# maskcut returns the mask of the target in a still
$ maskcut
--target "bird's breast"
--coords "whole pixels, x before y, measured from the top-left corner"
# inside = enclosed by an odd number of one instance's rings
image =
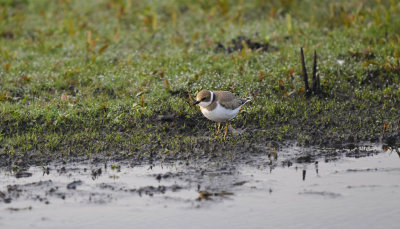
[[[207,108],[201,107],[200,107],[202,114],[208,119],[217,122],[224,122],[229,120],[235,117],[240,109],[240,107],[237,108],[233,110],[229,109],[227,109],[222,106],[217,102],[217,106],[212,110],[208,110]]]

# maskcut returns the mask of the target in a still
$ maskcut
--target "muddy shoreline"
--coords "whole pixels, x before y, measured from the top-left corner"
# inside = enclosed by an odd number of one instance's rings
[[[68,193],[84,185],[86,181],[75,178],[67,183],[65,192],[58,192],[59,187],[51,179],[60,176],[73,177],[78,175],[85,179],[95,180],[100,177],[117,175],[125,171],[136,168],[141,168],[145,171],[157,171],[161,168],[183,168],[175,172],[154,172],[149,176],[158,183],[164,180],[176,179],[185,181],[189,183],[199,183],[202,178],[214,173],[219,176],[236,173],[238,168],[243,165],[264,170],[272,170],[278,167],[290,167],[294,165],[313,164],[322,160],[326,162],[335,161],[345,157],[352,158],[361,158],[376,155],[382,152],[382,146],[365,142],[351,149],[340,149],[296,146],[296,142],[288,142],[281,144],[269,142],[269,147],[265,147],[263,151],[229,151],[225,153],[217,154],[201,155],[196,158],[191,157],[181,158],[174,157],[154,158],[143,158],[139,159],[133,158],[100,157],[92,158],[71,158],[61,161],[53,160],[44,165],[27,164],[17,167],[2,167],[1,171],[20,181],[18,185],[7,185],[7,190],[0,193],[0,202],[11,203],[13,199],[18,199],[22,196],[30,194],[29,199],[49,204],[48,199],[30,193],[28,189],[47,189],[45,196],[65,199]],[[102,182],[97,188],[113,191],[134,193],[140,196],[144,195],[151,196],[168,192],[174,192],[188,187],[176,184],[166,185],[145,186],[133,189],[128,189]],[[207,198],[211,195],[217,196],[229,195],[229,193],[211,193],[209,189],[207,192],[201,193],[199,198]],[[245,181],[237,181],[230,184],[229,188],[244,185]],[[30,179],[34,177],[41,178],[39,182],[23,182]],[[198,187],[199,193],[202,188]]]
[[[386,192],[386,196],[370,206],[383,206],[376,214],[392,214],[397,200],[392,199],[400,187],[395,181],[400,170],[398,166],[399,158],[394,151],[383,151],[381,145],[364,143],[360,146],[353,149],[320,149],[313,147],[297,147],[292,142],[285,145],[272,144],[270,154],[254,152],[218,155],[188,160],[169,160],[147,161],[121,160],[92,160],[61,162],[52,162],[45,166],[32,166],[24,171],[16,171],[4,168],[0,169],[0,178],[4,186],[0,187],[0,201],[3,220],[0,225],[12,225],[16,228],[25,228],[13,218],[25,216],[30,225],[57,225],[66,218],[73,219],[68,225],[79,225],[87,223],[86,219],[99,216],[98,210],[110,211],[107,218],[90,221],[94,225],[99,225],[104,221],[127,225],[125,221],[114,221],[114,209],[118,209],[119,215],[129,215],[129,224],[134,223],[145,224],[150,222],[147,217],[155,218],[154,224],[162,224],[163,220],[156,215],[168,212],[176,214],[195,214],[200,218],[203,210],[217,213],[220,207],[225,211],[247,208],[252,209],[269,210],[269,221],[279,219],[280,211],[298,212],[297,206],[314,201],[321,203],[320,209],[325,209],[327,202],[342,207],[348,205],[348,201],[360,204],[365,200],[364,195],[379,195]],[[339,213],[333,209],[331,214],[322,214],[321,217],[336,217]],[[343,216],[367,213],[351,210]],[[86,210],[78,214],[70,209],[78,207]],[[257,211],[250,210],[250,217],[257,219]],[[387,218],[386,225],[390,229],[393,221]],[[81,223],[79,214],[85,214],[85,220]],[[254,224],[266,223],[260,217]],[[223,222],[223,218],[217,217],[214,222]],[[322,223],[315,219],[308,224]],[[314,208],[300,208],[304,211],[309,211]],[[63,209],[64,215],[54,209]],[[383,175],[392,179],[381,179]],[[159,212],[153,216],[153,211]],[[152,212],[149,216],[148,210]]]
[[[179,134],[171,134],[180,131],[176,129],[169,130],[170,135],[162,135],[163,140],[136,144],[119,144],[116,142],[105,141],[101,138],[111,133],[100,133],[95,139],[85,139],[82,143],[74,145],[73,142],[64,139],[65,143],[60,147],[50,152],[46,149],[41,152],[40,150],[32,150],[25,152],[5,153],[4,148],[0,154],[0,168],[13,168],[17,171],[32,166],[43,166],[53,163],[68,163],[88,161],[99,163],[106,163],[109,161],[115,161],[121,163],[130,163],[140,165],[176,161],[191,161],[200,159],[215,160],[221,160],[228,158],[238,159],[247,157],[253,155],[268,155],[283,148],[294,145],[308,148],[327,149],[331,151],[352,151],[356,156],[358,149],[370,144],[379,144],[386,148],[391,148],[395,149],[399,147],[400,133],[378,134],[368,135],[360,139],[351,134],[343,134],[340,136],[328,136],[321,131],[310,128],[307,135],[312,136],[306,140],[292,140],[302,134],[289,133],[285,136],[286,140],[278,140],[273,137],[264,134],[263,130],[252,128],[230,128],[231,133],[227,140],[217,139],[212,134],[213,129],[200,129],[200,132],[206,132],[206,136],[196,136],[196,133],[190,132],[195,136],[190,136],[188,140],[180,142]],[[96,144],[104,146],[98,152],[92,152],[91,150]],[[128,140],[130,133],[116,131],[125,135]],[[71,135],[66,134],[65,138]]]

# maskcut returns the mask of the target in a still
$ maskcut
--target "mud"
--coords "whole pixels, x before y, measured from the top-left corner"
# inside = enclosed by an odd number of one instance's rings
[[[230,45],[228,44],[224,45],[223,43],[219,42],[217,44],[215,48],[214,49],[215,52],[224,52],[231,53],[235,51],[240,51],[245,47],[255,51],[257,50],[259,51],[266,52],[277,51],[278,49],[277,47],[273,46],[270,44],[265,42],[261,42],[255,41],[245,36],[239,36],[231,40]]]

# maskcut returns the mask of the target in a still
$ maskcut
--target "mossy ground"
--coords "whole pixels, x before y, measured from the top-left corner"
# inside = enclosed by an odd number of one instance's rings
[[[301,144],[338,146],[347,143],[384,140],[395,146],[399,141],[400,69],[399,55],[400,45],[400,4],[396,1],[290,1],[248,1],[230,0],[208,1],[160,1],[110,0],[88,1],[66,0],[38,0],[34,1],[0,0],[0,151],[1,165],[24,163],[43,163],[53,160],[73,158],[77,156],[122,158],[165,157],[186,158],[217,152],[264,150],[260,146],[272,141],[294,140]],[[230,135],[227,141],[214,140],[213,134],[217,125],[202,117],[198,109],[190,105],[190,98],[203,88],[232,91],[239,96],[254,98],[233,121],[233,127],[245,129],[241,135]],[[309,98],[305,98],[299,56],[300,47],[304,47],[309,72],[314,49],[318,51],[318,67],[323,94]],[[218,43],[229,45],[230,41],[239,36],[245,36],[255,41],[266,43],[275,48],[267,52],[246,48],[232,52],[216,51]],[[162,115],[173,116],[172,120],[164,120]]]

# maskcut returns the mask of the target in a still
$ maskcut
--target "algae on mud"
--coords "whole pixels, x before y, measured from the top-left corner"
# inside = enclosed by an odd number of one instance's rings
[[[0,38],[0,166],[20,166],[45,163],[55,160],[71,160],[81,158],[133,158],[137,160],[170,158],[185,159],[233,151],[263,151],[270,141],[294,140],[303,145],[316,145],[342,147],[352,147],[362,141],[383,141],[392,146],[399,146],[399,119],[400,78],[399,45],[400,3],[388,0],[363,2],[355,1],[249,1],[229,0],[216,3],[204,1],[117,1],[107,0],[95,1],[12,1],[0,1],[1,20]],[[241,128],[240,135],[232,136],[225,142],[209,138],[214,124],[201,117],[198,110],[189,105],[190,96],[204,88],[218,90],[228,90],[245,97],[254,96],[254,100],[233,122],[234,128]],[[318,49],[321,85],[326,95],[322,97],[305,98],[298,49],[304,46],[306,59],[310,59],[313,50]],[[239,45],[228,42],[243,37],[241,50],[229,52],[214,52],[219,43],[231,48]],[[248,41],[276,48],[267,51],[250,48]],[[159,119],[160,115],[174,119]]]

